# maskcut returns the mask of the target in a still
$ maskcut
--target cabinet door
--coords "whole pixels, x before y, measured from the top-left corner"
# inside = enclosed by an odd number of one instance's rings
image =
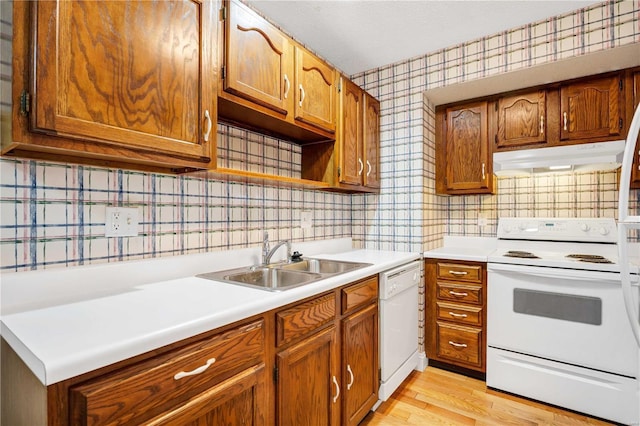
[[[569,140],[605,137],[621,135],[623,127],[624,103],[621,77],[616,75],[611,77],[595,79],[590,81],[572,84],[561,87],[561,131],[560,135],[562,140]]]
[[[273,26],[246,6],[238,2],[234,1],[227,3],[228,16],[225,22],[224,90],[262,105],[283,114],[287,114],[289,100],[292,95],[292,77],[291,72],[292,48],[286,36]]]
[[[299,120],[330,132],[335,132],[336,126],[335,97],[336,93],[336,73],[334,69],[314,55],[300,47],[296,46],[295,51],[295,119]]]
[[[340,119],[341,121],[339,137],[340,141],[341,165],[340,182],[349,184],[362,185],[362,175],[364,168],[362,145],[362,134],[363,130],[362,121],[363,117],[362,94],[362,90],[350,80],[342,79],[341,86]]]
[[[313,425],[323,426],[339,423],[339,395],[341,391],[339,381],[337,362],[338,351],[335,325],[278,354],[276,362],[278,371],[277,385],[277,423],[282,426]]]
[[[634,156],[634,160],[631,177],[632,181],[631,186],[633,188],[640,188],[640,140],[638,140]],[[634,100],[633,104],[635,108],[640,108],[640,72],[636,72],[633,77],[634,86],[633,90],[634,96]]]
[[[190,399],[187,403],[157,417],[146,423],[147,426],[174,425],[212,426],[225,425],[268,425],[264,416],[267,399],[265,384],[265,368],[263,364],[257,367],[247,370],[208,390]]]
[[[130,147],[163,152],[190,158],[208,158],[212,156],[217,111],[215,105],[215,23],[212,3],[192,0],[165,2],[129,1],[48,1],[34,2],[34,83],[32,89],[35,107],[31,117],[32,130],[74,138],[104,141]]]
[[[532,93],[517,95],[501,98],[498,100],[498,122],[497,145],[499,147],[519,146],[542,143],[546,142],[546,93],[543,89]]]
[[[343,366],[343,425],[357,425],[366,415],[378,399],[379,378],[378,373],[378,305],[374,304],[344,319],[342,324]]]
[[[446,182],[448,190],[473,190],[488,189],[490,172],[489,168],[490,156],[488,145],[487,127],[488,105],[486,101],[446,109]]]
[[[364,131],[363,138],[365,157],[365,164],[366,168],[364,176],[364,185],[371,188],[380,188],[379,169],[380,130],[380,102],[365,92],[364,95]]]

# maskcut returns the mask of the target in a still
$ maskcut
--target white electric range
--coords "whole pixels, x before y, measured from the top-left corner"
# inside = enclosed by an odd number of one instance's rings
[[[486,381],[488,386],[624,424],[638,423],[639,402],[638,391],[639,351],[626,315],[621,289],[620,267],[618,263],[617,230],[615,219],[537,218],[499,218],[497,249],[488,258],[487,366]],[[634,275],[634,298],[638,298],[638,266],[630,265]]]

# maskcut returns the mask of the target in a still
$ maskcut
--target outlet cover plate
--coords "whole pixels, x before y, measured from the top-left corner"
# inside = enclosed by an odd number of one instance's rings
[[[138,236],[138,208],[111,207],[106,207],[105,233],[105,237]]]
[[[312,228],[313,224],[313,212],[311,211],[301,211],[300,218],[300,227],[303,229],[308,229]]]

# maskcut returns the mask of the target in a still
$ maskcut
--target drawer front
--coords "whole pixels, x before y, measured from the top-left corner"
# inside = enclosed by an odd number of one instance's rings
[[[442,302],[437,302],[437,319],[449,321],[461,324],[476,326],[482,326],[482,307],[454,304]]]
[[[341,293],[342,307],[342,314],[345,314],[365,306],[378,298],[378,289],[379,285],[377,276],[376,276],[342,289]]]
[[[438,357],[460,363],[468,364],[475,367],[482,367],[482,355],[481,351],[482,345],[482,330],[480,329],[449,324],[441,322],[437,322],[437,351]]]
[[[264,361],[264,352],[265,340],[263,320],[259,320],[151,359],[81,385],[75,387],[70,390],[73,423],[99,425],[133,423],[140,423],[166,408],[167,404],[176,405],[186,400],[195,393],[200,392],[252,365],[256,365]]]
[[[449,263],[442,263],[438,262],[437,267],[437,278],[450,279],[460,281],[464,281],[480,283],[482,280],[481,267],[473,265],[465,265]]]
[[[276,313],[276,342],[278,346],[291,342],[312,332],[323,325],[335,320],[336,314],[336,300],[335,293],[331,293],[303,303],[293,307]]]
[[[483,304],[482,289],[482,285],[462,284],[443,282],[437,281],[437,299],[473,304],[481,306]]]

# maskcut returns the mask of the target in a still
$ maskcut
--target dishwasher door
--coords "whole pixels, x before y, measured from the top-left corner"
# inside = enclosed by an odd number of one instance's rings
[[[381,381],[379,396],[380,400],[386,400],[416,366],[418,361],[418,335],[419,285],[421,277],[421,262],[414,262],[381,274],[380,309],[380,347]]]

